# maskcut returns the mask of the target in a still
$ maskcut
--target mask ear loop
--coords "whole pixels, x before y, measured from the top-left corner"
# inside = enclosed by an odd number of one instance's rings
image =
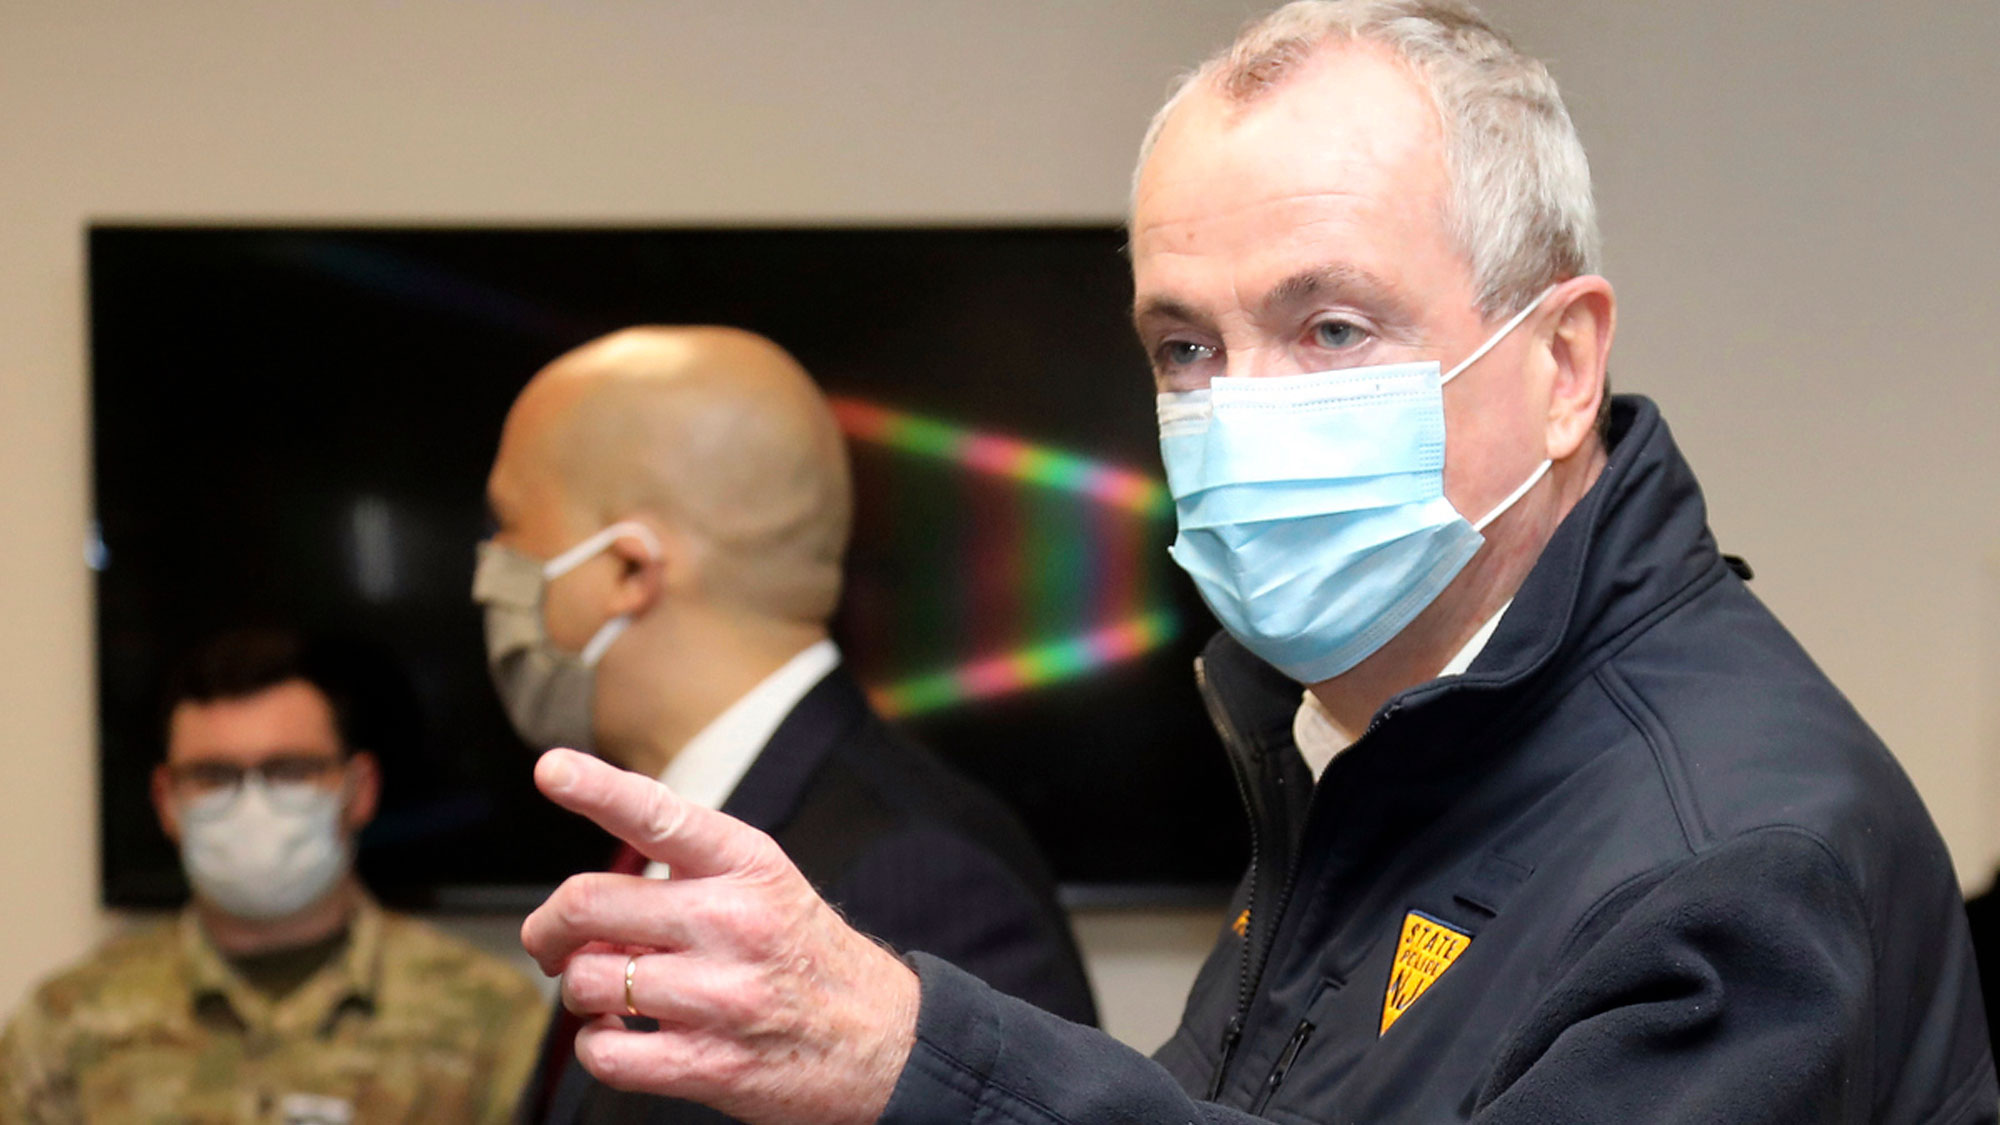
[[[1516,313],[1478,348],[1441,378],[1440,385],[1448,383],[1476,362],[1503,340],[1546,300],[1558,285],[1552,284]],[[1470,525],[1475,533],[1481,532],[1496,519],[1510,508],[1536,484],[1552,468],[1552,461],[1545,459],[1537,467],[1519,486],[1484,516]]]
[[[1474,532],[1482,532],[1491,523],[1510,508],[1534,486],[1552,468],[1552,461],[1545,459],[1539,465],[1527,478],[1523,483],[1484,516],[1471,525]]]
[[[626,520],[612,524],[593,534],[549,561],[543,567],[543,579],[552,580],[567,573],[601,552],[621,538],[630,537],[639,540],[655,562],[663,556],[663,549],[656,535],[645,525],[636,521]]]
[[[1524,320],[1541,305],[1557,286],[1551,285],[1540,293],[1536,298],[1521,309],[1478,348],[1441,378],[1440,385],[1447,384],[1481,358],[1508,336]]]
[[[601,552],[618,540],[629,536],[640,541],[653,561],[663,558],[663,549],[656,535],[642,523],[628,520],[618,522],[604,528],[548,562],[543,566],[543,579],[548,581],[558,578]],[[621,615],[606,622],[588,641],[578,657],[584,666],[594,668],[609,648],[632,624],[630,615]]]
[[[609,647],[629,628],[632,622],[630,616],[621,615],[606,622],[591,638],[579,655],[579,659],[585,667],[595,667]]]

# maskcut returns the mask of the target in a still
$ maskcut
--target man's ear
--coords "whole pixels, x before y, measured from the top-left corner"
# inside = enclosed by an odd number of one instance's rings
[[[606,550],[621,565],[609,613],[616,615],[643,616],[667,592],[680,589],[689,584],[696,570],[694,551],[687,538],[657,519],[635,514],[619,521],[645,530],[619,535]]]
[[[1595,426],[1606,390],[1608,355],[1615,329],[1615,296],[1611,285],[1603,276],[1587,275],[1564,281],[1549,298],[1547,347],[1551,366],[1546,427],[1546,457],[1558,463],[1589,447],[1595,439]]]
[[[343,816],[343,825],[350,834],[357,833],[373,820],[378,808],[381,788],[380,766],[374,755],[366,751],[353,751],[345,763],[347,794],[346,806]]]
[[[150,783],[150,796],[161,827],[168,839],[178,845],[180,838],[180,826],[178,814],[172,795],[172,774],[169,765],[163,762],[153,768]]]

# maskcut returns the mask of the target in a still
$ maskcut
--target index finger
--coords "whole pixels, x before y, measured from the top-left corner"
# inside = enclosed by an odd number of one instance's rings
[[[535,767],[536,785],[547,797],[564,808],[585,816],[647,857],[667,865],[673,877],[708,877],[751,869],[762,855],[763,835],[732,817],[686,802],[657,780],[613,766],[597,758],[565,749],[553,749],[544,754]]]

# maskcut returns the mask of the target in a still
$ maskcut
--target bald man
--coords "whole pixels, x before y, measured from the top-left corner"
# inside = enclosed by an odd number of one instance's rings
[[[482,549],[473,595],[486,609],[490,669],[511,722],[534,748],[576,747],[663,782],[689,802],[728,813],[766,832],[857,928],[896,947],[935,954],[1044,1009],[1086,1024],[1096,1018],[1087,983],[1048,874],[1022,827],[998,802],[886,728],[843,668],[826,626],[837,604],[852,504],[844,441],[816,384],[785,351],[761,337],[733,329],[649,327],[624,330],[563,355],[528,383],[507,417],[487,490],[498,532]],[[551,1122],[716,1122],[730,1119],[690,1103],[616,1092],[590,1078],[570,1054],[576,1024],[558,1018],[544,1047],[543,1080],[529,1086],[522,1117]]]

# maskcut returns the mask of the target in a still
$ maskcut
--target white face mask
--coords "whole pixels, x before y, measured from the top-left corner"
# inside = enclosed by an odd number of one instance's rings
[[[312,783],[268,784],[259,772],[246,773],[235,789],[185,800],[179,804],[181,862],[192,886],[199,895],[232,916],[249,921],[270,921],[293,915],[323,897],[351,867],[351,843],[340,825],[346,786],[334,792]]]

